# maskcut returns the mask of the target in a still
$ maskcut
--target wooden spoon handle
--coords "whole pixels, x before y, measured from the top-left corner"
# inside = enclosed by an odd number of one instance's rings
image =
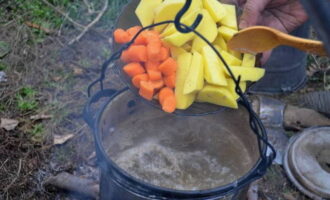
[[[318,41],[305,39],[297,37],[292,36],[284,33],[282,33],[278,35],[278,41],[283,45],[291,46],[292,47],[314,54],[322,56],[327,56],[327,53],[324,46],[322,42]]]

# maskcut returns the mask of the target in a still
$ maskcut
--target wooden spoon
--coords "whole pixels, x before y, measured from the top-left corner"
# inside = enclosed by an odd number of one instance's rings
[[[314,54],[326,57],[327,53],[322,42],[318,41],[310,40],[292,36],[271,28],[263,26],[254,26],[242,30],[237,33],[233,37],[228,43],[228,47],[233,50],[243,53],[255,54],[270,50],[278,46],[283,45],[289,46]]]

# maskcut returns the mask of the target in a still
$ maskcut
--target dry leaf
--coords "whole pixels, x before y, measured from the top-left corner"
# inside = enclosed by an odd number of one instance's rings
[[[54,142],[53,140],[54,145],[60,145],[65,143],[69,140],[74,137],[74,134],[70,134],[66,135],[54,135]]]
[[[49,119],[53,118],[53,115],[37,114],[39,115],[34,115],[29,118],[32,120],[40,120]]]
[[[19,123],[19,121],[13,119],[1,118],[1,121],[0,128],[3,128],[8,131],[13,130],[16,128]]]
[[[74,75],[83,75],[83,71],[84,73],[83,69],[75,67],[73,70]]]

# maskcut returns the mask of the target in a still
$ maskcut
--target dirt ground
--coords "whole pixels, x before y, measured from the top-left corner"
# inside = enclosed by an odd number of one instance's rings
[[[0,128],[0,199],[80,199],[78,197],[55,188],[45,186],[44,182],[48,177],[64,171],[82,177],[98,180],[98,172],[95,165],[95,161],[93,141],[89,129],[82,119],[82,110],[88,98],[86,92],[88,84],[100,75],[100,65],[111,53],[111,34],[117,12],[125,2],[119,0],[109,1],[110,5],[102,18],[88,30],[86,34],[78,41],[71,45],[68,44],[83,31],[63,15],[70,12],[70,17],[80,24],[89,24],[97,15],[96,10],[102,10],[102,1],[97,1],[92,5],[83,4],[73,0],[54,0],[49,2],[64,13],[60,14],[47,4],[34,0],[21,1],[0,0],[0,72],[6,73],[6,78],[0,79],[0,117],[17,120],[18,125],[10,131]],[[282,168],[278,166],[273,166],[259,183],[259,198],[267,200],[305,200],[309,199],[298,192],[288,181]],[[316,90],[329,90],[330,80],[326,73],[330,67],[327,60],[310,56],[308,64],[310,79],[307,87],[285,99],[290,102],[296,102],[298,94]],[[109,75],[105,87],[118,89],[124,86],[116,75]]]

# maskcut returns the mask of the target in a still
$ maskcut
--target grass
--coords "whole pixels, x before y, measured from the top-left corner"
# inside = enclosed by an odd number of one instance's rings
[[[30,111],[35,109],[38,107],[38,103],[36,99],[37,91],[30,87],[24,87],[20,89],[16,96],[17,100],[17,106],[19,109],[20,110],[24,112],[25,111]]]

